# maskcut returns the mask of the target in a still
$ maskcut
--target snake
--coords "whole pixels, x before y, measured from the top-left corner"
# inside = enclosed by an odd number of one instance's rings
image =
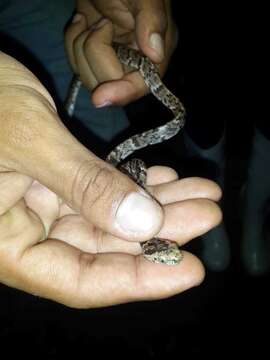
[[[146,184],[147,168],[145,163],[140,159],[134,158],[124,163],[123,162],[126,158],[138,150],[148,146],[160,143],[173,137],[184,127],[186,111],[182,103],[164,84],[161,79],[157,66],[146,56],[136,49],[117,43],[113,43],[113,48],[120,62],[125,66],[134,71],[138,71],[152,94],[168,108],[174,115],[173,119],[160,126],[132,136],[119,144],[106,156],[106,161],[128,175],[140,186],[146,191]],[[179,248],[177,243],[163,238],[155,237],[151,239],[140,243],[143,256],[148,260],[154,263],[173,265],[179,264],[183,258],[183,253]],[[66,111],[71,118],[75,109],[77,99],[82,83],[78,75],[74,75],[68,93],[65,104]]]

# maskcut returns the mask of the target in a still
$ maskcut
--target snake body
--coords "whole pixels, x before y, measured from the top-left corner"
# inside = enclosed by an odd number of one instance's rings
[[[136,151],[150,145],[157,144],[169,139],[176,135],[183,127],[185,122],[185,110],[179,99],[168,90],[161,80],[158,69],[148,58],[136,50],[119,44],[113,44],[114,49],[121,63],[135,70],[139,71],[145,82],[154,96],[173,112],[174,116],[172,120],[161,126],[133,136],[116,146],[108,155],[106,161],[115,166],[130,176],[141,186],[145,189],[147,167],[141,159],[133,159],[122,165],[123,160]],[[169,265],[174,265],[179,263],[183,257],[182,253],[175,242],[155,237],[141,244],[143,256],[149,260],[156,263],[163,263]],[[70,87],[66,103],[66,108],[69,115],[72,116],[74,111],[77,98],[81,84],[79,79],[75,76]]]

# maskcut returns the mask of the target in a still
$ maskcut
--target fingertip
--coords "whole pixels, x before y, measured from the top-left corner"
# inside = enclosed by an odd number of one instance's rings
[[[221,187],[215,182],[210,180],[211,181],[213,190],[212,189],[214,196],[215,194],[215,199],[216,201],[220,201],[223,195],[223,192]]]
[[[216,222],[215,226],[218,226],[223,220],[223,213],[220,207],[215,203],[214,204],[216,208]]]
[[[164,41],[161,35],[160,34],[155,32],[156,33],[152,33],[149,37],[149,43],[150,47],[149,52],[150,50],[153,54],[150,55],[154,62],[159,63],[160,63],[164,60],[165,54],[165,49],[164,51],[165,46]]]
[[[150,186],[154,186],[160,184],[162,184],[172,182],[178,180],[179,177],[176,171],[172,168],[165,166],[153,166],[147,169],[147,185]]]
[[[182,261],[176,265],[170,265],[153,263],[146,259],[142,255],[136,256],[137,271],[136,269],[137,277],[137,282],[136,295],[140,299],[150,300],[167,298],[185,291],[201,284],[205,277],[205,270],[203,264],[197,257],[190,253],[182,250],[183,256]]]
[[[136,21],[136,37],[139,47],[145,55],[149,57],[152,61],[158,64],[164,60],[165,54],[165,43],[164,39],[168,25],[168,21],[165,9],[161,2],[153,2],[150,4],[141,3],[141,9],[137,12]]]
[[[211,200],[216,201],[220,201],[222,197],[222,190],[220,186],[215,182],[212,180],[204,178],[196,177],[194,177],[195,181],[203,182],[204,187],[205,191],[205,197],[209,198]]]
[[[222,195],[222,190],[218,184],[210,179],[198,177],[190,177],[188,178],[184,178],[180,180],[180,182],[182,189],[187,195],[187,197],[194,198],[205,198],[214,201],[218,202],[221,199]]]
[[[205,269],[201,260],[194,255],[186,252],[184,256],[188,256],[189,258],[189,267],[185,277],[183,277],[183,280],[185,284],[186,288],[190,288],[198,286],[204,281],[205,277]]]
[[[202,222],[200,231],[197,236],[200,236],[206,234],[210,231],[214,229],[221,224],[223,217],[223,216],[222,212],[220,208],[216,203],[212,202],[211,203],[211,204],[206,212],[206,216],[204,218]]]
[[[97,108],[105,107],[109,105],[120,106],[124,106],[128,104],[130,99],[132,95],[130,97],[130,89],[127,89],[127,85],[126,87],[121,80],[119,81],[111,81],[107,83],[104,83],[98,86],[94,91],[91,98],[93,105]]]
[[[217,203],[211,200],[207,199],[197,199],[196,201],[199,208],[198,209],[203,207],[204,209],[204,213],[200,223],[201,231],[202,234],[207,232],[211,230],[213,228],[217,226],[221,223],[223,218],[223,214],[220,208]]]
[[[134,91],[129,84],[123,81],[119,80],[120,81],[111,81],[107,83],[102,84],[96,88],[92,95],[92,102],[94,106],[98,108],[110,105],[119,106],[124,106],[136,99],[136,95]]]
[[[164,221],[164,215],[162,207],[150,196],[145,191],[141,190],[136,192],[131,192],[125,196],[118,206],[115,216],[115,229],[126,239],[132,241],[145,241],[155,236],[160,230]]]
[[[154,32],[148,35],[144,34],[143,36],[138,36],[138,41],[139,47],[143,53],[144,54],[148,57],[156,64],[161,64],[165,57],[165,44],[162,35],[156,32]]]
[[[127,79],[115,80],[102,84],[96,88],[92,95],[92,101],[94,106],[98,107],[106,102],[110,102],[112,104],[116,106],[124,106],[132,102],[137,100],[143,96],[147,93],[147,88],[144,82],[140,77],[140,75],[134,73],[126,76]],[[131,75],[133,77],[130,79]]]

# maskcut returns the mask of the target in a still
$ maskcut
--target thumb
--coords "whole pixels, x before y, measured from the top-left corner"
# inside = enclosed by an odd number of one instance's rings
[[[1,157],[6,159],[5,164],[9,164],[9,169],[25,174],[37,180],[54,192],[75,210],[82,214],[86,219],[103,231],[128,240],[141,241],[151,238],[160,231],[163,220],[163,211],[159,204],[134,182],[128,177],[106,162],[102,161],[82,145],[71,135],[58,118],[55,110],[50,107],[45,106],[44,102],[37,102],[32,99],[31,106],[28,110],[20,113],[19,120],[17,113],[5,123],[4,135],[8,133],[8,140],[4,141],[7,137],[3,137],[3,153]]]
[[[150,58],[153,62],[157,63],[161,63],[165,56],[165,35],[167,28],[167,15],[165,6],[163,0],[140,0],[136,2],[135,12],[136,30],[136,37],[137,43],[142,52]]]

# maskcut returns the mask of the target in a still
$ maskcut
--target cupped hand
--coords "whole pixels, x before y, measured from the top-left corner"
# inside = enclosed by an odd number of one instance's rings
[[[0,193],[5,195],[5,202],[1,201],[0,234],[0,281],[8,285],[42,297],[51,299],[71,307],[82,308],[99,307],[133,301],[158,299],[168,297],[186,290],[200,283],[204,276],[203,266],[197,258],[188,252],[184,252],[184,257],[180,265],[172,266],[151,263],[142,256],[139,242],[126,240],[102,230],[67,205],[54,193],[39,183],[24,175],[10,172],[2,172],[0,176]],[[209,230],[220,221],[220,211],[215,203],[220,197],[220,190],[212,181],[196,178],[177,180],[177,176],[172,169],[163,167],[153,167],[148,170],[148,189],[162,204],[164,211],[164,223],[157,236],[178,242],[180,246]]]

